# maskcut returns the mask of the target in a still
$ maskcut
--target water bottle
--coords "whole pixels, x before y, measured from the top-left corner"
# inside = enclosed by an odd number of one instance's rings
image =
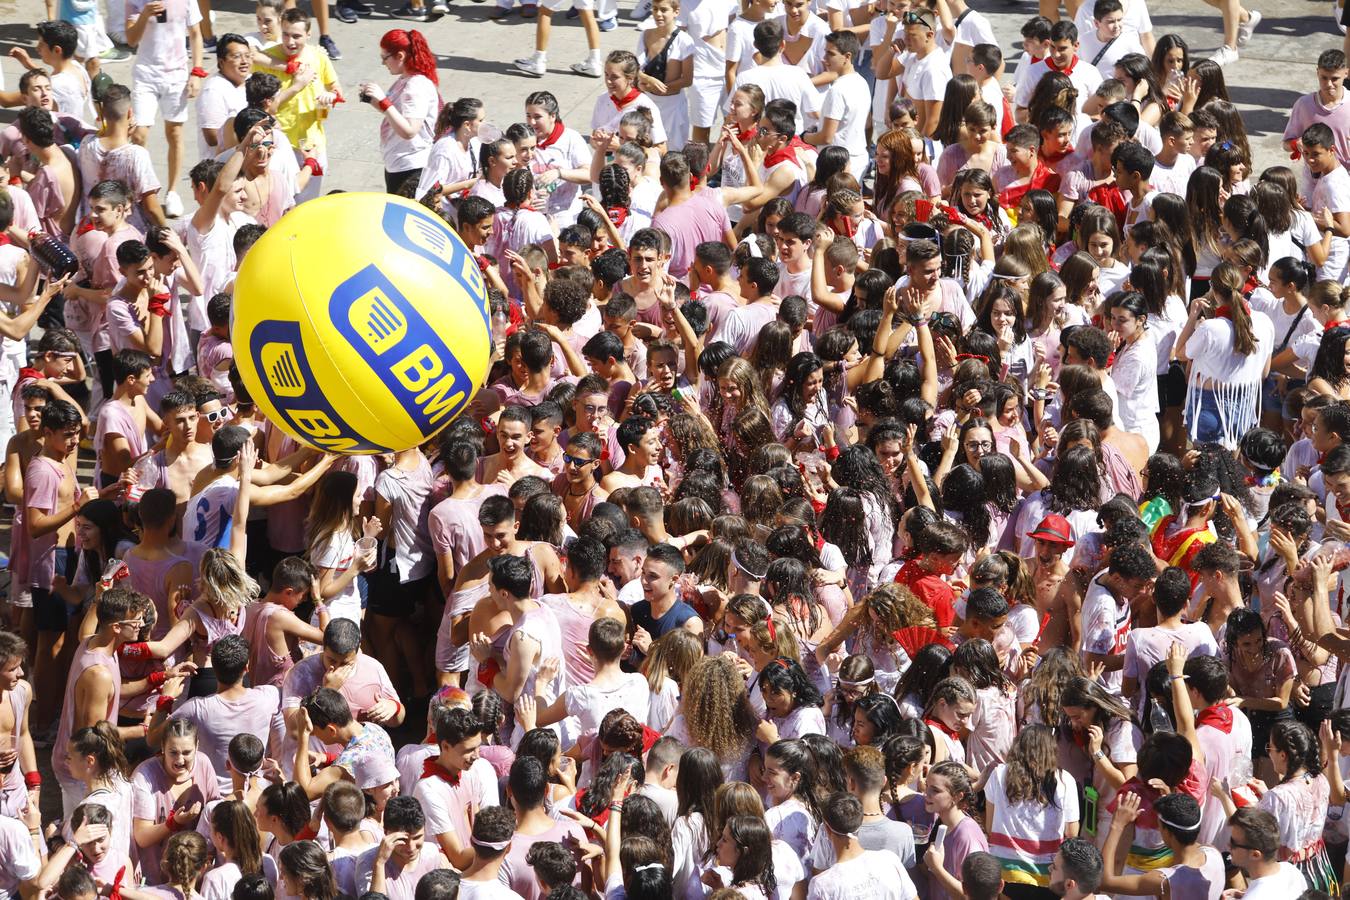
[[[1173,732],[1175,729],[1166,711],[1161,704],[1155,703],[1150,704],[1149,719],[1153,733],[1164,732]]]
[[[67,244],[53,236],[39,230],[35,230],[29,233],[30,246],[32,254],[37,261],[43,274],[52,281],[79,272],[80,265],[76,256]]]
[[[508,326],[509,326],[509,317],[505,310],[499,308],[493,312],[492,319],[492,333],[494,346],[498,343],[505,339]]]

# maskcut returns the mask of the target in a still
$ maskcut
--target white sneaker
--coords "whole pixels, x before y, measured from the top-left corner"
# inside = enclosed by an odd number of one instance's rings
[[[1254,31],[1262,19],[1262,15],[1259,11],[1251,10],[1247,22],[1239,24],[1237,40],[1237,45],[1239,48],[1246,47],[1250,40]]]
[[[1221,67],[1225,66],[1238,61],[1239,55],[1237,50],[1226,46],[1222,46],[1209,58]]]
[[[167,194],[163,206],[163,210],[166,217],[171,218],[180,218],[184,213],[184,206],[182,200],[176,192],[171,190]]]
[[[1347,34],[1347,27],[1341,20],[1343,9],[1340,3],[1333,1],[1331,11],[1333,20],[1336,24],[1339,31],[1343,34]]]
[[[603,72],[601,66],[593,59],[588,57],[585,61],[573,64],[570,68],[574,73],[588,77],[597,78],[602,76]]]
[[[629,18],[633,20],[640,20],[645,18],[650,14],[651,8],[651,0],[640,0],[636,7],[629,13]]]
[[[543,77],[546,73],[546,62],[542,59],[533,56],[531,57],[516,59],[513,63],[514,69],[524,74],[534,77]]]

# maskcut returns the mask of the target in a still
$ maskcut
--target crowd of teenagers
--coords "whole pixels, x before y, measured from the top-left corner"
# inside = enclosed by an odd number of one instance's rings
[[[256,34],[212,33],[206,0],[52,1],[16,90],[0,92],[18,118],[0,132],[0,424],[11,580],[0,632],[0,898],[36,900],[1024,900],[1329,900],[1340,896],[1350,838],[1350,601],[1350,66],[1339,48],[1288,74],[1308,89],[1288,111],[1280,163],[1259,170],[1224,78],[1261,15],[1223,0],[1223,46],[1200,61],[1177,34],[1155,35],[1144,0],[1089,0],[1028,19],[1012,75],[987,19],[961,1],[649,0],[634,51],[599,52],[615,0],[574,0],[592,50],[573,70],[605,81],[585,131],[564,124],[554,93],[534,90],[512,109],[441,95],[437,62],[421,30],[388,30],[378,44],[391,83],[340,84],[324,0],[306,10],[258,0]],[[425,446],[382,456],[332,456],[302,445],[265,418],[238,376],[229,330],[238,263],[289,208],[325,194],[326,123],[340,103],[379,127],[383,190],[419,201],[463,237],[489,284],[494,370],[467,410]],[[536,51],[515,67],[542,76],[555,0],[539,8],[499,0],[497,16],[536,18]],[[169,151],[162,183],[146,144],[160,114]],[[433,20],[445,4],[412,0],[397,16]],[[133,44],[129,88],[108,73]],[[370,12],[360,0],[340,0],[341,21]],[[174,191],[187,162],[192,204]],[[197,152],[183,156],[190,112]]]

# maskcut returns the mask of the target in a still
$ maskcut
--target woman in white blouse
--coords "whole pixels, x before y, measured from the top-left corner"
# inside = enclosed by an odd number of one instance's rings
[[[1223,261],[1212,272],[1209,293],[1192,303],[1190,314],[1175,347],[1178,360],[1190,363],[1185,418],[1189,436],[1193,442],[1217,442],[1228,448],[1235,448],[1239,438],[1258,423],[1262,382],[1269,370],[1273,343],[1273,325],[1265,314],[1252,311],[1242,293],[1245,280],[1238,266]]]
[[[1146,302],[1141,292],[1127,291],[1114,294],[1107,301],[1110,328],[1116,339],[1117,348],[1111,372],[1119,401],[1118,413],[1124,430],[1144,436],[1150,455],[1157,450],[1160,438],[1157,369],[1157,349],[1154,334],[1147,327],[1149,316]]]

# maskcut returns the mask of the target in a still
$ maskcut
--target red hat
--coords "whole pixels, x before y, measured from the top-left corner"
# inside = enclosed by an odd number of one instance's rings
[[[1051,514],[1044,517],[1035,530],[1029,533],[1028,537],[1039,540],[1071,546],[1075,544],[1068,520],[1063,516],[1056,514]]]

